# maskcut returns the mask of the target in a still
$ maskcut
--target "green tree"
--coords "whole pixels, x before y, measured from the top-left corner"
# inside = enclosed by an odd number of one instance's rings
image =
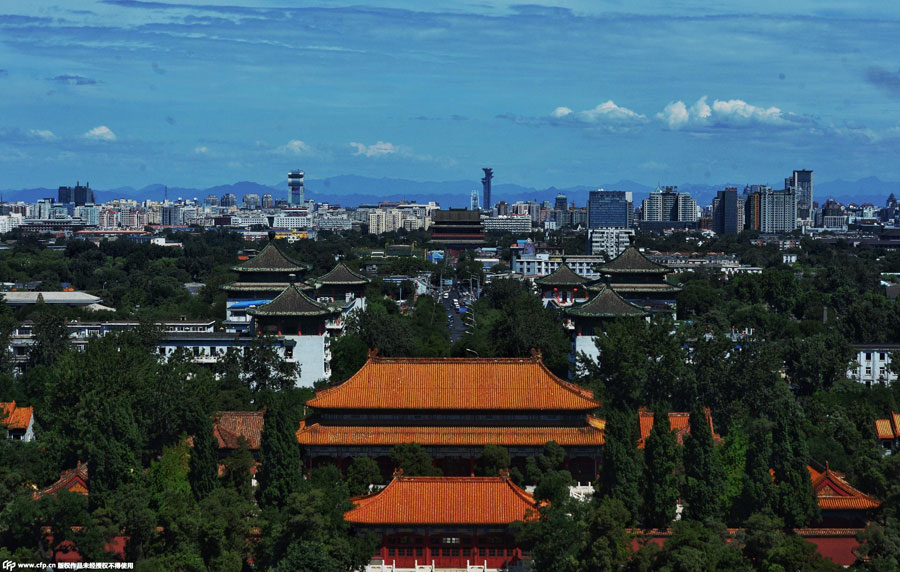
[[[817,391],[829,389],[837,380],[845,377],[853,352],[847,340],[837,331],[794,338],[787,341],[784,351],[784,360],[786,372],[792,387],[798,395],[806,396],[811,395]]]
[[[710,521],[705,523],[691,520],[673,522],[673,535],[657,553],[654,548],[648,549],[656,553],[653,559],[652,570],[670,572],[711,571],[720,572],[750,572],[751,568],[744,562],[739,548],[734,544],[728,542],[729,538],[728,532],[724,525]]]
[[[347,471],[346,480],[350,496],[357,496],[368,494],[371,485],[381,484],[383,480],[380,469],[376,461],[369,457],[354,457]]]
[[[685,515],[686,519],[702,521],[722,519],[722,501],[724,493],[724,471],[716,451],[712,433],[705,409],[697,403],[691,410],[689,422],[690,434],[685,438],[684,453],[685,479],[683,497],[685,504]]]
[[[679,495],[676,471],[679,451],[676,435],[670,430],[668,411],[661,403],[654,407],[654,424],[650,434],[646,441],[644,453],[643,492],[643,526],[650,528],[665,528],[674,520]]]
[[[46,306],[39,294],[39,299],[33,311],[34,326],[33,324],[34,343],[29,353],[29,361],[32,366],[44,365],[51,366],[69,349],[69,339],[68,320],[59,309]]]
[[[588,516],[588,536],[585,553],[582,558],[582,570],[589,571],[612,571],[623,570],[631,558],[631,539],[625,528],[625,524],[633,520],[622,502],[618,499],[604,498]]]
[[[640,513],[641,500],[640,485],[642,474],[642,463],[638,447],[639,430],[637,417],[633,412],[614,410],[610,410],[607,415],[606,424],[606,439],[604,449],[604,458],[598,481],[595,486],[599,498],[610,497],[622,502],[634,522]]]
[[[792,570],[800,572],[837,572],[841,567],[826,559],[818,553],[815,545],[794,534],[785,531],[783,522],[776,517],[757,513],[748,519],[744,529],[739,533],[744,559],[756,570]]]
[[[225,459],[223,465],[222,485],[234,491],[242,497],[249,500],[253,499],[252,486],[252,471],[256,464],[255,460],[249,448],[249,443],[242,435],[238,440],[238,449]]]
[[[218,480],[218,444],[213,432],[212,420],[207,417],[201,417],[197,422],[197,429],[193,437],[193,445],[190,456],[190,477],[192,490],[196,499],[201,500],[207,496],[216,488]]]
[[[409,476],[437,476],[442,474],[441,470],[435,466],[433,460],[422,445],[414,443],[395,445],[390,452],[390,457],[393,464],[398,468],[402,470],[404,475]]]
[[[265,423],[261,438],[260,451],[261,466],[257,474],[259,484],[258,495],[259,502],[262,507],[280,507],[286,502],[291,493],[295,492],[303,478],[303,471],[300,448],[296,438],[296,432],[299,425],[299,415],[287,407],[285,396],[280,396],[271,403],[265,417]]]
[[[857,550],[857,560],[852,569],[862,572],[895,572],[900,570],[900,523],[894,518],[888,518],[885,522],[871,522],[857,537],[860,542],[860,546]]]
[[[486,445],[475,461],[475,474],[479,476],[495,476],[499,475],[500,471],[509,469],[511,463],[509,454],[506,448],[495,445]]]
[[[815,497],[812,491],[810,475],[807,466],[809,456],[805,436],[800,426],[803,414],[795,404],[788,402],[779,406],[773,434],[772,457],[772,465],[776,490],[774,507],[777,515],[783,519],[787,528],[799,528],[805,526],[818,515],[818,508]]]
[[[741,521],[745,520],[754,512],[765,514],[774,514],[775,499],[777,492],[770,469],[772,465],[772,424],[766,420],[760,420],[751,427],[750,439],[747,454],[742,488],[741,501],[736,507],[736,518]]]

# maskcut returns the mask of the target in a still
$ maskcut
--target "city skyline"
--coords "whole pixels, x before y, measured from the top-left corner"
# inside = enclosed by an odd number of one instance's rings
[[[0,152],[5,188],[54,186],[88,172],[97,189],[160,183],[201,188],[235,180],[271,181],[274,174],[298,167],[319,178],[347,174],[435,181],[466,179],[487,164],[498,170],[497,183],[558,187],[613,180],[718,182],[739,180],[773,183],[795,168],[815,168],[819,181],[865,178],[900,179],[895,148],[900,136],[900,63],[892,44],[900,25],[900,8],[847,9],[837,2],[755,3],[752,9],[696,2],[636,8],[620,4],[515,5],[503,2],[435,8],[396,0],[365,8],[314,4],[291,9],[263,0],[200,2],[189,5],[159,2],[77,0],[61,8],[42,0],[0,8],[0,83],[5,94],[0,123]]]

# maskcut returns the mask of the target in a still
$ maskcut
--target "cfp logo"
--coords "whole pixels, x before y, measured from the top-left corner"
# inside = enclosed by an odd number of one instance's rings
[[[12,570],[16,568],[16,563],[10,560],[4,560],[2,566],[3,570],[8,571]]]

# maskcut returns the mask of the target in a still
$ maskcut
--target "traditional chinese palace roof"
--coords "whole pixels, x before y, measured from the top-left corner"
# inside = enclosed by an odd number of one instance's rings
[[[608,318],[617,317],[644,317],[649,314],[642,308],[625,300],[613,289],[604,285],[600,291],[591,299],[583,303],[571,307],[565,310],[567,314],[577,317]]]
[[[588,415],[584,426],[572,427],[492,427],[470,426],[463,427],[405,426],[333,426],[316,423],[309,425],[302,422],[296,435],[300,445],[387,446],[409,443],[416,443],[426,446],[465,446],[482,447],[488,445],[541,447],[551,440],[562,446],[603,446],[605,438],[605,421]]]
[[[894,439],[900,436],[900,413],[892,412],[889,418],[885,419],[879,419],[875,421],[875,426],[878,439]]]
[[[254,316],[322,316],[334,313],[327,305],[314,300],[307,295],[296,284],[291,284],[285,289],[273,300],[263,305],[250,309],[248,313]]]
[[[614,259],[598,268],[602,274],[658,274],[662,275],[672,272],[669,268],[652,261],[639,252],[635,247],[632,246],[627,248],[624,252]]]
[[[233,271],[241,273],[247,272],[286,273],[300,273],[309,269],[309,265],[301,265],[295,262],[282,253],[274,243],[270,241],[266,245],[256,256],[232,268]]]
[[[355,507],[344,515],[346,522],[369,525],[505,525],[530,518],[529,512],[537,508],[534,497],[504,477],[411,477],[397,476],[384,489],[372,495],[353,499]]]
[[[819,506],[821,510],[868,510],[877,508],[881,505],[880,501],[860,491],[849,484],[843,474],[832,470],[826,463],[825,471],[821,472],[809,465],[808,468],[812,482],[812,487]]]
[[[533,282],[541,286],[552,286],[574,287],[581,286],[591,280],[576,274],[564,261],[555,271],[548,275],[537,279]]]
[[[315,280],[316,286],[329,285],[364,285],[372,282],[369,278],[358,272],[352,270],[342,263],[338,263],[332,270]]]
[[[594,398],[592,392],[562,380],[548,371],[538,355],[530,358],[391,358],[371,357],[359,371],[341,385],[318,392],[307,404],[311,407],[321,409],[422,410],[563,410],[588,412],[600,406],[600,402]]]
[[[0,427],[4,427],[9,430],[26,430],[30,424],[33,416],[33,407],[17,407],[15,401],[10,402],[0,402]]]
[[[690,414],[686,412],[669,412],[670,430],[676,433],[678,444],[682,446],[685,436],[690,434],[689,418]],[[654,425],[654,413],[643,406],[639,411],[640,438],[638,444],[638,448],[643,449]],[[721,441],[721,437],[714,431],[710,409],[705,407],[705,414],[715,441]]]
[[[264,425],[264,411],[220,411],[216,413],[213,430],[220,449],[238,449],[240,436],[247,440],[249,450],[258,450],[261,442],[261,435]]]
[[[231,292],[269,292],[278,293],[282,292],[289,283],[288,280],[284,282],[236,282],[224,285],[221,288],[226,291]],[[307,290],[313,289],[304,283],[295,284],[302,289]]]
[[[79,462],[75,469],[65,470],[57,481],[50,485],[33,493],[33,499],[37,500],[46,495],[55,495],[60,491],[65,490],[79,494],[88,495],[88,464]]]

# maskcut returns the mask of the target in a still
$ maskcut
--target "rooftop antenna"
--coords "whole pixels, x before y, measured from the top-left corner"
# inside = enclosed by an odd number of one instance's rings
[[[168,199],[168,195],[167,186],[168,185],[164,186],[164,199],[167,203]]]

